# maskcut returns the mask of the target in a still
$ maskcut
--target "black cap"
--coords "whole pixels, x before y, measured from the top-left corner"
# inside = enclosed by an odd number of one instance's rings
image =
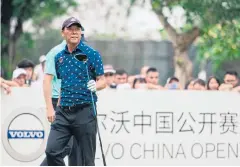
[[[82,30],[84,31],[84,29],[81,24],[79,20],[74,17],[71,17],[67,19],[63,22],[62,27],[62,31],[65,27],[69,27],[74,24],[78,25],[81,29]]]

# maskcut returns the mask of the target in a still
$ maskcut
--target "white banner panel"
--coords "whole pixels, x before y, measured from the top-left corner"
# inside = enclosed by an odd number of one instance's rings
[[[240,94],[229,92],[174,91],[163,91],[123,90],[115,91],[105,90],[99,92],[98,113],[98,119],[107,165],[204,165],[240,165]],[[46,141],[49,131],[49,125],[46,120],[45,113],[45,106],[42,91],[29,88],[19,89],[15,88],[10,96],[2,94],[1,105],[2,124],[1,143],[1,147],[2,165],[39,165],[45,156],[44,152]],[[98,146],[96,157],[96,165],[102,165],[102,161],[100,149]]]

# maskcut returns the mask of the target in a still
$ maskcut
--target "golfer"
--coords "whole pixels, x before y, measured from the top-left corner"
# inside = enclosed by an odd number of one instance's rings
[[[61,78],[61,89],[58,106],[55,113],[52,103],[51,98],[52,89],[50,84],[44,84],[44,92],[47,109],[47,117],[50,122],[52,122],[46,150],[47,162],[49,166],[64,165],[62,151],[72,136],[75,137],[79,147],[79,151],[84,165],[88,165],[95,166],[96,138],[97,126],[96,115],[94,115],[93,106],[97,100],[96,91],[105,88],[106,86],[104,75],[102,60],[100,55],[98,52],[87,45],[81,40],[81,30],[82,26],[78,19],[72,17],[66,20],[65,20],[62,26],[62,35],[66,41],[67,44],[63,50],[56,54],[53,66],[59,80]],[[74,56],[78,54],[83,54],[87,56],[87,63],[79,62]],[[45,76],[52,80],[54,76],[49,73]],[[93,95],[94,103],[92,105],[91,95],[91,91]],[[86,70],[86,64],[88,68],[88,72]],[[88,74],[89,73],[90,80],[88,80]]]
[[[56,54],[64,49],[66,45],[66,41],[64,40],[58,45],[53,48],[47,53],[46,58],[45,74],[46,77],[44,79],[44,84],[51,85],[52,89],[52,100],[53,108],[56,112],[57,102],[58,104],[58,99],[60,95],[60,92],[61,80],[57,78],[54,68],[55,70],[54,62]],[[68,156],[68,165],[71,166],[81,166],[83,165],[82,158],[79,159],[81,152],[79,152],[77,142],[75,138],[73,137],[72,137],[65,148],[64,149],[62,154],[62,158],[64,158],[67,154]],[[40,165],[41,166],[48,166],[47,161],[46,157]],[[48,77],[49,74],[53,76],[51,80],[51,77]],[[48,87],[50,86],[45,86]]]

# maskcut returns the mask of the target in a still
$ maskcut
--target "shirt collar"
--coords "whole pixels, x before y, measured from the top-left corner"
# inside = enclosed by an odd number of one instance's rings
[[[62,44],[66,44],[66,40],[64,40],[60,43]]]
[[[77,44],[77,48],[73,51],[73,53],[77,51],[82,51],[84,44],[83,45],[83,40],[81,39],[78,45]],[[67,43],[65,47],[65,52],[70,53],[68,50]],[[64,41],[63,40],[63,42],[64,42]],[[66,42],[65,41],[65,43],[66,43]]]

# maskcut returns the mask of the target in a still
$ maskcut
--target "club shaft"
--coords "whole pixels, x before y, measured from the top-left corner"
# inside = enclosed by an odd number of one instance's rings
[[[91,93],[91,99],[93,107],[94,115],[96,118],[97,129],[99,141],[100,142],[101,154],[102,152],[103,165],[106,166],[106,162],[105,157],[103,150],[102,142],[101,138],[100,131],[98,124],[97,113],[95,105],[92,91],[90,91]],[[89,77],[88,67],[86,63],[86,69],[87,73],[88,81],[90,81],[90,75]]]

